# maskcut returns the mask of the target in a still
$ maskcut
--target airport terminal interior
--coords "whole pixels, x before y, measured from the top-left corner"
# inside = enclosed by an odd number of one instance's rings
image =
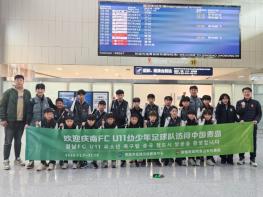
[[[70,108],[78,90],[83,89],[88,94],[87,99],[94,111],[100,99],[106,100],[106,111],[110,112],[111,104],[116,98],[116,90],[124,90],[124,98],[128,103],[128,107],[132,108],[133,98],[139,97],[142,109],[147,106],[147,94],[155,94],[155,105],[164,106],[164,96],[172,97],[172,105],[179,107],[182,95],[191,97],[189,87],[198,86],[198,96],[211,95],[211,106],[216,107],[222,94],[229,94],[233,106],[243,98],[242,88],[249,87],[252,91],[252,97],[263,105],[263,0],[102,0],[0,0],[0,98],[8,90],[15,87],[14,77],[19,74],[24,75],[24,88],[29,90],[34,98],[36,84],[45,83],[45,95],[55,102],[58,97],[65,99]],[[84,169],[61,169],[58,163],[53,171],[44,171],[38,172],[34,169],[14,165],[14,141],[11,151],[10,162],[11,170],[2,170],[5,135],[5,129],[0,125],[0,197],[46,197],[51,196],[66,197],[99,196],[116,197],[159,196],[172,197],[177,196],[260,197],[263,191],[263,120],[257,123],[257,167],[250,166],[249,153],[246,154],[246,165],[236,165],[239,159],[238,154],[234,154],[234,165],[223,165],[219,155],[215,156],[215,166],[209,166],[205,162],[200,166],[180,166],[175,163],[159,166],[149,163],[144,167],[138,167],[128,161],[126,167],[120,167],[121,161],[117,161],[117,168],[102,168],[94,169],[89,166]],[[26,162],[26,130],[22,138],[21,159]],[[35,165],[40,163],[36,160]]]

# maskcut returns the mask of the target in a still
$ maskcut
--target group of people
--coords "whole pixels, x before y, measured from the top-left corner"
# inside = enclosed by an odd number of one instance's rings
[[[257,168],[256,157],[257,131],[257,124],[261,121],[262,113],[260,103],[252,98],[252,89],[249,87],[244,87],[242,91],[244,98],[238,101],[234,107],[231,103],[229,94],[222,94],[216,107],[211,106],[211,96],[205,95],[201,98],[198,97],[198,86],[190,86],[190,97],[183,94],[178,108],[173,105],[173,98],[170,96],[164,96],[164,106],[161,107],[155,104],[155,94],[147,94],[147,103],[143,109],[140,105],[140,97],[133,98],[132,107],[129,109],[129,104],[124,98],[124,91],[120,89],[116,91],[116,96],[111,105],[109,114],[106,111],[106,102],[103,100],[99,101],[97,108],[92,111],[90,106],[85,100],[85,91],[81,89],[77,93],[77,98],[70,110],[64,107],[64,102],[62,98],[57,98],[54,105],[51,99],[45,96],[45,85],[42,83],[36,85],[36,96],[32,98],[30,92],[24,88],[24,78],[21,74],[14,77],[15,82],[15,86],[5,91],[0,101],[0,119],[5,131],[4,150],[4,160],[3,167],[6,171],[10,169],[10,164],[9,160],[12,142],[14,139],[15,160],[14,165],[24,166],[28,169],[33,169],[35,162],[30,160],[27,164],[20,159],[21,143],[21,139],[25,128],[30,125],[36,127],[66,129],[91,129],[136,128],[161,127],[173,127],[189,125],[203,125],[254,121],[253,141],[254,145],[254,151],[250,153],[250,164]],[[207,157],[173,158],[151,159],[129,161],[137,167],[152,164],[158,166],[167,166],[176,163],[180,166],[199,166],[206,162],[206,165],[214,166],[217,163],[212,155]],[[73,169],[90,167],[99,168],[97,161],[73,161],[72,167]],[[41,161],[36,170],[41,171],[46,169],[54,170],[56,165],[56,161]],[[221,163],[234,165],[233,155],[221,155]],[[245,165],[245,154],[240,152],[237,165]],[[69,161],[59,161],[59,164],[62,169],[67,169]],[[109,165],[108,161],[101,161],[101,167],[106,169]],[[127,164],[127,161],[122,160],[119,165],[124,168]],[[117,164],[115,160],[110,163],[112,168],[116,168]]]

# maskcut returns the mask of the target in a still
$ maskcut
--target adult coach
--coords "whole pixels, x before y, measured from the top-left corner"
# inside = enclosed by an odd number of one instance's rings
[[[9,160],[12,142],[14,138],[15,163],[14,161],[14,165],[25,166],[25,163],[20,159],[21,145],[21,140],[26,122],[27,118],[27,113],[28,104],[31,98],[31,94],[28,90],[24,89],[24,77],[21,75],[16,75],[14,79],[15,81],[15,87],[9,89],[4,92],[2,97],[0,101],[0,114],[1,126],[3,126],[5,131],[4,150],[4,170],[10,170],[10,164]]]
[[[253,121],[254,125],[253,138],[254,151],[250,153],[250,163],[253,167],[257,167],[257,164],[255,160],[256,156],[257,138],[257,125],[260,121],[262,116],[262,112],[260,103],[256,100],[252,99],[252,90],[250,87],[246,87],[242,89],[242,94],[243,92],[244,99],[238,101],[236,105],[236,110],[241,122],[246,122]],[[239,161],[236,163],[239,165],[244,165],[245,163],[245,154],[240,152],[239,157]]]

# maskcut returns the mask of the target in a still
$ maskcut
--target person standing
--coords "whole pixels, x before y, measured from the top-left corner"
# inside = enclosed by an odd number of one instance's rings
[[[198,87],[196,86],[192,86],[189,88],[190,92],[190,110],[195,112],[197,115],[198,110],[200,110],[203,106],[202,100],[199,98],[197,94],[198,94]]]
[[[250,87],[246,87],[242,89],[242,94],[243,92],[244,99],[238,101],[236,105],[236,110],[238,115],[241,122],[246,122],[253,121],[254,125],[253,136],[253,144],[254,148],[253,152],[250,153],[250,163],[253,167],[257,167],[257,164],[255,160],[256,158],[257,138],[257,125],[260,121],[262,117],[262,115],[261,104],[256,100],[252,99],[252,90]],[[239,157],[239,161],[236,163],[239,165],[244,165],[245,163],[245,154],[240,152]]]
[[[24,77],[21,75],[17,75],[14,77],[15,83],[15,87],[9,89],[4,92],[1,98],[0,103],[0,114],[1,126],[3,126],[5,131],[4,150],[4,156],[3,169],[10,170],[10,164],[9,160],[12,143],[13,139],[14,139],[15,160],[14,165],[25,166],[25,163],[20,159],[21,145],[21,140],[26,123],[27,117],[27,110],[31,97],[31,92],[24,88]]]

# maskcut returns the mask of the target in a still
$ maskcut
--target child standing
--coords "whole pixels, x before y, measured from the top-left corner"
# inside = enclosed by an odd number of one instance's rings
[[[202,116],[199,122],[199,125],[210,125],[215,124],[215,121],[213,121],[213,115],[212,111],[208,110],[210,109],[205,109],[203,112]],[[213,156],[208,156],[206,157],[207,161],[206,160],[207,165],[212,166],[214,166],[216,162],[215,161]]]
[[[141,128],[138,115],[136,113],[132,113],[130,118],[130,122],[127,128]],[[139,168],[139,164],[138,160],[133,160],[135,161],[130,161],[130,163],[133,163],[134,162],[137,168],[138,166]]]
[[[173,127],[180,126],[181,124],[181,118],[178,117],[178,108],[175,106],[171,106],[169,112],[170,110],[170,116],[166,118],[165,122],[164,127]],[[173,159],[169,158],[165,159],[163,159],[164,164],[165,166],[172,165],[172,164],[174,161]],[[176,163],[177,161],[178,165],[182,165],[182,159],[180,158],[176,158]]]
[[[151,111],[149,114],[149,120],[145,120],[145,124],[144,127],[146,128],[159,127],[158,115],[157,115],[156,111]],[[150,163],[151,162],[157,166],[161,167],[162,165],[160,161],[158,160],[160,159],[150,159],[146,162]],[[144,162],[145,162],[144,160],[143,164],[144,166]]]
[[[187,116],[190,109],[190,98],[187,96],[183,96],[180,102],[181,104],[181,105],[178,111],[178,117],[180,117],[183,122],[181,123],[184,125],[185,125],[188,118],[188,116]]]
[[[191,126],[198,125],[198,124],[196,116],[196,112],[193,110],[189,110],[187,115],[187,119],[186,124],[187,126]],[[189,157],[188,161],[190,165],[195,166],[200,166],[201,163],[200,158]]]
[[[54,110],[52,108],[48,108],[44,110],[44,119],[39,123],[42,128],[54,128],[56,127],[56,123],[54,119]],[[47,166],[49,167],[47,168],[49,171],[54,170],[56,162],[52,160],[47,164],[48,163],[44,160],[43,159],[37,168],[37,171],[41,171],[46,169]],[[41,150],[42,153],[45,150]]]
[[[106,116],[106,120],[104,126],[103,124],[101,128],[104,129],[114,129],[118,128],[115,122],[115,121],[114,117],[112,113],[108,113]],[[102,168],[108,168],[108,162],[107,160],[103,160],[102,163]],[[111,166],[112,168],[116,168],[116,160],[112,160],[111,162]]]
[[[143,126],[144,122],[142,113],[143,109],[140,107],[140,98],[136,97],[134,98],[133,99],[132,108],[130,109],[130,113],[133,114],[137,114],[137,115],[139,119],[139,123],[141,128],[143,128]]]
[[[153,94],[148,94],[147,97],[148,105],[147,103],[143,111],[144,120],[148,120],[147,121],[149,120],[149,116],[151,112],[155,112],[157,116],[157,120],[159,121],[159,117],[160,111],[159,106],[155,104],[155,95]]]
[[[69,130],[76,129],[78,128],[76,124],[74,122],[74,115],[72,113],[68,113],[65,118],[65,122],[63,126],[63,129]],[[61,168],[63,169],[67,169],[68,167],[68,161],[66,160],[62,161],[60,161]],[[78,165],[78,161],[73,161],[73,164],[72,169],[77,169]]]

